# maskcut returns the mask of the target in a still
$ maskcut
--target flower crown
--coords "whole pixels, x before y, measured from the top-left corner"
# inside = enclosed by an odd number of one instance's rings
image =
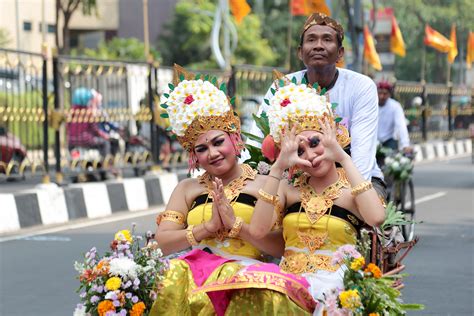
[[[283,131],[287,128],[291,128],[296,125],[296,132],[299,133],[306,130],[311,130],[320,131],[321,127],[319,123],[319,119],[328,119],[332,120],[336,123],[337,131],[337,139],[340,145],[344,148],[351,142],[347,128],[341,124],[339,124],[342,119],[335,114],[336,103],[330,103],[325,95],[326,89],[320,90],[317,82],[312,86],[308,86],[304,80],[299,85],[294,77],[291,82],[286,78],[280,78],[276,89],[270,88],[273,95],[270,101],[264,100],[270,107],[267,112],[269,121],[270,133],[276,143],[280,142]]]
[[[222,130],[231,133],[240,133],[240,122],[238,117],[234,115],[231,105],[233,100],[229,101],[226,95],[226,87],[224,83],[217,89],[217,79],[208,76],[194,75],[185,72],[183,68],[175,65],[175,75],[179,80],[175,80],[175,85],[169,83],[169,92],[164,94],[165,99],[161,107],[166,109],[167,113],[160,114],[163,117],[168,117],[170,121],[170,129],[176,136],[181,145],[188,151],[192,151],[193,146],[199,135],[210,130]]]

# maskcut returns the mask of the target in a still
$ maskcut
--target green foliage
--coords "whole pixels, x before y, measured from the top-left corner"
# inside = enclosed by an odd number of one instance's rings
[[[101,42],[96,49],[89,49],[87,48],[81,51],[75,49],[71,51],[71,56],[76,56],[81,55],[98,59],[117,60],[127,60],[142,61],[146,60],[144,43],[135,38],[118,38],[118,37],[106,42]],[[161,59],[160,55],[156,49],[150,47],[150,52],[156,61],[160,61]]]
[[[189,68],[204,69],[217,68],[217,64],[212,55],[210,43],[210,39],[215,9],[215,1],[207,0],[182,0],[177,3],[173,19],[166,26],[164,32],[158,40],[158,45],[161,51],[164,65],[171,65],[175,63],[186,66]],[[238,44],[231,61],[234,64],[275,65],[276,57],[269,42],[261,35],[261,23],[259,17],[251,13],[245,18],[241,24],[237,26],[238,38]]]
[[[466,0],[451,1],[441,0],[426,1],[422,0],[398,1],[382,0],[379,6],[393,7],[406,45],[406,49],[407,53],[405,58],[396,57],[395,70],[395,74],[398,80],[404,80],[417,81],[421,80],[421,70],[423,50],[425,46],[423,43],[425,22],[441,33],[449,39],[452,22],[457,24],[457,45],[459,53],[455,61],[459,61],[462,49],[464,58],[466,55],[466,43],[469,30],[474,30],[474,20],[472,17],[472,0]],[[426,46],[426,82],[434,82],[445,83],[447,78],[447,59],[446,55],[438,52],[432,48]],[[454,80],[458,79],[457,70],[453,67],[451,77]]]

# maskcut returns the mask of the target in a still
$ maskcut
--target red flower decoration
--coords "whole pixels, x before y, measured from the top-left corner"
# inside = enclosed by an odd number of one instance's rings
[[[185,98],[184,103],[187,104],[191,104],[194,100],[193,96],[191,95],[189,95]]]
[[[291,101],[287,98],[283,100],[280,104],[282,107],[286,107],[287,105],[291,103]]]
[[[279,152],[278,148],[277,148],[273,138],[271,135],[267,135],[264,139],[262,143],[262,148],[261,146],[262,153],[269,161],[273,163],[275,161],[279,154]]]

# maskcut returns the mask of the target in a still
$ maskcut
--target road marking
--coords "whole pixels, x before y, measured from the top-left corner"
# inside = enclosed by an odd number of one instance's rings
[[[61,232],[61,231],[78,229],[86,227],[95,226],[103,224],[115,222],[128,219],[147,216],[159,213],[164,210],[165,206],[161,206],[150,210],[131,212],[123,214],[118,214],[111,217],[89,220],[85,222],[68,224],[57,227],[39,230],[34,232],[11,236],[0,238],[0,243],[15,240],[32,240],[28,238],[36,236],[54,233]]]
[[[425,196],[415,200],[415,205],[417,205],[434,199],[439,198],[447,194],[447,192],[442,191],[429,195]],[[411,207],[411,203],[409,200],[406,204],[406,208],[410,208]]]
[[[67,237],[59,236],[32,236],[24,238],[21,240],[36,241],[55,241],[66,242],[71,241],[71,238]]]

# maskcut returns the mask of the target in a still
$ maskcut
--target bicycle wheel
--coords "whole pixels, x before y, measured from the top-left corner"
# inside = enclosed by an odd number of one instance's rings
[[[411,179],[403,183],[401,190],[401,200],[400,202],[401,206],[401,210],[405,216],[405,220],[410,221],[410,223],[402,226],[402,231],[405,241],[409,241],[413,240],[414,236],[415,226],[415,205],[414,186]]]

